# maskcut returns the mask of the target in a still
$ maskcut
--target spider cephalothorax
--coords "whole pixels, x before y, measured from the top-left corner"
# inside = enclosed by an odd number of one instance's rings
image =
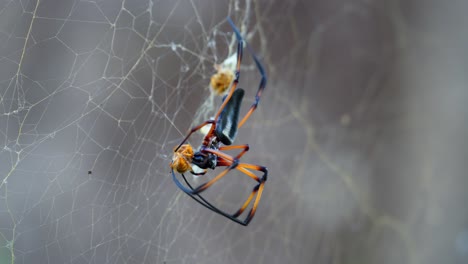
[[[204,153],[200,151],[195,153],[193,158],[192,163],[201,169],[213,169],[213,171],[216,167],[217,161],[217,156],[211,153]],[[195,173],[192,169],[192,174],[201,174],[199,173]]]

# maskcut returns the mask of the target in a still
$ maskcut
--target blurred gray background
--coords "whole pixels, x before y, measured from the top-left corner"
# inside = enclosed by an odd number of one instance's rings
[[[201,1],[109,0],[90,1],[52,0],[0,1],[0,263],[382,263],[468,263],[468,175],[467,111],[468,35],[467,1],[399,1],[371,0],[283,1],[205,0]],[[213,64],[222,62],[235,48],[231,29],[225,19],[229,14],[267,68],[269,80],[258,109],[239,133],[237,143],[250,143],[251,150],[243,157],[243,161],[268,166],[270,173],[256,216],[248,227],[238,225],[201,207],[178,189],[170,178],[169,165],[172,150],[201,115],[211,116],[221,99],[209,104],[209,79],[214,72]],[[205,192],[210,201],[228,211],[235,211],[254,185],[245,175],[232,173]],[[259,75],[246,51],[243,62],[240,86],[247,91],[243,111],[247,110],[258,85]],[[198,146],[201,136],[191,138],[192,145]],[[205,178],[191,178],[197,185]]]

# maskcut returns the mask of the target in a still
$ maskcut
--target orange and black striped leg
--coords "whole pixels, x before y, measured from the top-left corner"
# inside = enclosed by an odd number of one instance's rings
[[[251,220],[252,220],[254,216],[261,198],[266,180],[268,175],[268,171],[265,167],[257,165],[241,163],[235,168],[240,171],[241,171],[259,182],[259,184],[255,186],[252,192],[247,199],[243,205],[232,217],[237,217],[242,214],[247,207],[251,202],[254,196],[256,196],[255,200],[251,209],[248,215],[244,221],[244,225],[248,225]],[[254,170],[263,172],[261,179],[250,171],[250,170]]]
[[[218,178],[211,180],[211,184],[207,186],[205,184],[195,188],[193,188],[182,173],[182,177],[189,188],[187,188],[178,181],[173,170],[172,171],[173,178],[177,186],[190,196],[193,199],[205,207],[241,225],[247,226],[253,218],[262,195],[268,172],[266,168],[261,166],[243,163],[239,164],[235,161],[222,160],[224,165],[218,165],[221,166],[230,165],[227,169],[214,178]],[[202,197],[199,193],[207,188],[216,181],[225,176],[231,169],[235,168],[244,173],[259,183],[254,188],[248,198],[237,212],[233,214],[229,214],[219,209]],[[246,218],[242,221],[237,218],[245,211],[245,210],[252,201],[255,196],[255,200],[253,206]],[[260,178],[249,170],[263,171],[263,176]],[[206,187],[202,189],[201,187]]]
[[[194,194],[197,194],[205,190],[222,178],[231,170],[236,168],[244,173],[253,179],[260,183],[261,179],[247,169],[251,169],[261,171],[266,170],[266,168],[259,166],[250,164],[242,163],[244,167],[238,167],[238,157],[234,158],[231,156],[220,151],[208,148],[204,148],[203,151],[214,154],[218,157],[217,167],[224,166],[229,166],[225,170],[220,173],[215,177],[209,181],[201,185],[194,190]],[[249,148],[247,144],[242,146],[232,146],[233,149],[238,148],[245,148],[237,157],[242,156]]]
[[[178,145],[176,149],[174,149],[174,152],[178,152],[177,151],[187,140],[193,133],[197,131],[203,127],[208,124],[213,124],[216,122],[213,120],[208,120],[197,126],[192,128],[182,142]]]
[[[256,197],[252,208],[249,213],[245,219],[242,223],[244,225],[248,225],[253,218],[262,195],[268,172],[266,168],[262,166],[255,165],[249,164],[241,163],[237,165],[236,169],[246,174],[253,179],[260,183],[253,188],[251,193],[242,206],[238,210],[238,211],[230,216],[236,220],[245,210],[251,203],[253,198]],[[260,171],[264,173],[262,177],[260,178],[250,171],[250,169]]]
[[[227,218],[235,222],[244,226],[248,225],[245,222],[238,219],[229,214],[228,214],[223,211],[222,211],[213,205],[209,202],[202,196],[198,194],[191,194],[191,193],[186,191],[186,190],[190,190],[188,188],[182,187],[181,189],[185,192],[193,199],[200,204],[206,208]],[[191,191],[195,190],[194,189],[187,180],[184,175],[185,174],[181,174],[185,182]],[[176,183],[179,187],[182,186],[180,183],[175,177],[175,175],[173,172],[173,176],[174,178]]]
[[[258,185],[254,187],[252,192],[239,210],[235,214],[231,215],[233,219],[236,218],[243,213],[248,206],[251,202],[254,196],[256,197],[251,210],[246,218],[242,223],[247,226],[248,224],[254,216],[258,205],[261,198],[266,180],[267,180],[268,172],[267,168],[262,166],[252,164],[244,163],[235,163],[239,160],[236,156],[231,162],[232,157],[219,151],[208,149],[205,150],[216,155],[221,158],[216,166],[230,166],[228,168],[210,181],[200,186],[193,191],[201,190],[197,194],[210,186],[220,179],[225,176],[224,172],[226,173],[235,168],[248,176],[258,182]],[[242,156],[248,149],[248,145],[239,146],[229,146],[224,149],[234,149],[245,148],[238,156]],[[254,174],[251,170],[264,172],[261,178]]]
[[[237,161],[233,161],[235,162],[230,162],[230,165],[224,170],[215,177],[207,182],[199,186],[195,189],[193,190],[193,194],[198,194],[202,192],[221,179],[225,176],[228,172],[237,167],[238,163]]]
[[[263,67],[254,54],[252,52],[252,55],[262,76],[260,82],[259,87],[256,94],[254,103],[251,106],[249,110],[239,123],[238,128],[242,127],[242,126],[256,109],[260,100],[263,91],[266,85],[266,81],[267,81],[265,73]]]
[[[247,207],[251,202],[253,198],[258,191],[259,187],[259,185],[256,185],[253,189],[251,193],[242,206],[237,212],[231,216],[236,218],[244,212]]]
[[[263,76],[261,81],[259,89],[255,97],[255,101],[254,102],[249,110],[239,123],[238,126],[238,128],[242,127],[242,126],[248,119],[251,115],[256,109],[260,100],[261,96],[266,84],[266,80],[265,76]]]
[[[248,150],[249,152],[249,145],[247,144],[243,144],[245,145],[237,145],[223,146],[218,149],[221,150],[225,150],[240,149],[244,149],[234,158],[236,159],[240,159]]]
[[[255,110],[256,109],[263,91],[266,85],[267,79],[265,71],[263,66],[258,58],[252,50],[250,46],[246,42],[246,46],[248,51],[252,57],[257,67],[257,68],[261,75],[261,79],[257,93],[255,97],[255,101],[247,113],[240,122],[239,121],[238,128],[239,128],[245,123],[250,116]],[[227,19],[234,31],[239,42],[243,39],[242,38],[240,32],[236,26],[234,24],[230,18],[229,18]],[[239,63],[238,66],[240,66]],[[227,101],[229,100],[224,100]]]
[[[236,34],[237,42],[237,59],[235,75],[232,85],[228,94],[224,100],[217,113],[215,116],[214,120],[218,120],[218,118],[226,105],[232,96],[234,92],[234,91],[237,87],[239,81],[240,75],[240,68],[242,59],[243,51],[243,40],[240,34],[239,35],[236,31],[235,25],[234,30]],[[233,25],[232,21],[228,18],[229,23],[230,22],[231,26],[233,26]]]

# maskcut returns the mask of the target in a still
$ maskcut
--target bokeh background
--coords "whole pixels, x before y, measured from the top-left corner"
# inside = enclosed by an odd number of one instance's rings
[[[468,37],[468,1],[426,1],[355,0],[299,1],[205,0],[201,1],[111,0],[86,1],[56,0],[24,0],[20,1],[0,1],[0,263],[406,263],[468,263],[468,175],[468,110],[467,106]],[[226,18],[229,14],[267,68],[268,84],[258,109],[238,135],[238,144],[249,143],[251,148],[242,160],[268,166],[270,175],[256,216],[248,227],[240,226],[203,208],[177,189],[168,173],[171,152],[192,125],[213,114],[221,98],[210,101],[209,79],[215,71],[213,64],[222,62],[235,50],[235,42]],[[234,173],[208,190],[206,196],[221,208],[234,211],[255,184],[244,175]],[[243,61],[240,86],[247,91],[243,112],[247,109],[258,86],[259,75],[247,51]],[[199,144],[199,134],[190,140],[195,147]],[[198,185],[204,178],[191,178]]]

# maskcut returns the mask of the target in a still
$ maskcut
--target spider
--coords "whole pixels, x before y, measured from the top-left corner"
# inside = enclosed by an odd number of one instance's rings
[[[268,172],[266,167],[247,163],[241,163],[240,159],[249,149],[249,144],[239,145],[232,145],[238,130],[248,119],[256,109],[263,91],[266,85],[267,78],[264,69],[262,65],[247,43],[246,46],[256,65],[261,75],[261,80],[255,98],[255,100],[246,114],[239,122],[239,115],[241,103],[244,95],[244,90],[237,87],[240,75],[240,68],[243,52],[243,39],[239,31],[230,18],[227,19],[235,34],[237,41],[237,59],[235,71],[231,89],[224,99],[214,118],[192,128],[188,134],[178,146],[174,148],[173,157],[170,166],[174,182],[179,188],[200,204],[214,212],[223,216],[239,224],[247,226],[253,218],[264,189],[264,185],[267,179]],[[228,174],[232,170],[238,170],[257,182],[251,193],[244,203],[234,214],[230,214],[217,208],[199,194],[204,191],[218,181]],[[214,170],[217,167],[225,167],[224,170],[212,179],[194,188],[190,184],[184,175],[188,171],[195,175],[203,175],[210,169]],[[210,128],[203,140],[202,144],[198,150],[194,151],[191,145],[186,142],[193,133],[199,130],[210,123]],[[255,196],[255,200],[247,216],[242,221],[239,217],[251,203]],[[239,154],[235,156],[229,155],[223,152],[228,150],[242,150]],[[180,173],[186,185],[179,181],[174,171]],[[256,175],[251,171],[258,171],[264,174],[260,177]]]

